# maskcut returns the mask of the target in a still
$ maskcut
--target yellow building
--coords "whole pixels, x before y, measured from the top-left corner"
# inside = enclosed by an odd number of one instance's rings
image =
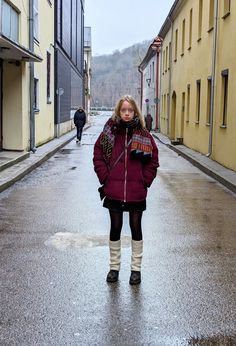
[[[10,1],[0,0],[0,67],[1,79],[0,91],[2,95],[2,103],[0,109],[0,149],[13,150],[34,150],[35,146],[39,145],[49,140],[54,137],[54,100],[53,62],[54,56],[53,50],[54,36],[54,10],[52,1],[38,1],[40,0],[28,1],[14,0]]]
[[[229,168],[236,171],[236,138],[235,134],[236,126],[236,118],[234,114],[236,107],[236,99],[234,95],[236,84],[236,63],[234,55],[236,48],[236,40],[233,35],[236,27],[236,2],[228,0],[176,0],[173,5],[158,35],[163,39],[162,52],[160,90],[161,112],[160,123],[161,131],[171,139],[181,143],[212,158],[212,159]]]

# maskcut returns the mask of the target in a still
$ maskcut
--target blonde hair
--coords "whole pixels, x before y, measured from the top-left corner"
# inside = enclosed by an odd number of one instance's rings
[[[112,116],[112,118],[115,122],[118,118],[118,120],[122,119],[120,117],[120,110],[124,101],[127,101],[132,107],[134,111],[135,116],[138,117],[142,128],[144,128],[145,127],[144,122],[144,120],[140,110],[137,104],[131,95],[125,95],[124,96],[120,98],[115,107],[114,112]]]

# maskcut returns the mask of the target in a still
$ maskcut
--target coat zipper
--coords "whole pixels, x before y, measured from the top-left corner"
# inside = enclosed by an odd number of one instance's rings
[[[125,174],[124,189],[124,202],[126,202],[126,196],[127,180],[127,147],[125,150]],[[127,145],[127,136],[128,128],[126,128],[125,143],[125,148]]]

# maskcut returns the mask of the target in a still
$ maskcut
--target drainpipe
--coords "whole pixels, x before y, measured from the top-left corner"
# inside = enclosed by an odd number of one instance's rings
[[[167,107],[168,105],[167,114],[167,135],[169,135],[170,129],[170,107],[171,93],[171,89],[172,71],[172,61],[173,37],[173,22],[170,16],[168,16],[168,18],[171,23],[171,49],[169,51],[169,61],[170,65],[169,76],[169,93]]]
[[[159,133],[160,129],[159,112],[158,108],[159,108],[159,76],[159,56],[160,58],[159,52],[159,48],[158,46],[156,53],[156,93],[155,97],[156,99],[156,129]]]
[[[211,94],[210,115],[210,125],[208,150],[208,154],[206,156],[210,157],[212,154],[213,134],[213,129],[214,109],[215,89],[215,85],[216,67],[216,63],[217,43],[217,39],[218,19],[218,0],[215,0],[214,15],[214,26],[213,39],[212,60],[212,75]]]
[[[156,129],[159,133],[161,131],[160,124],[161,126],[160,117],[160,108],[161,90],[161,77],[160,79],[161,73],[161,66],[162,66],[160,61],[161,57],[161,54],[160,54],[162,46],[162,41],[163,41],[158,35],[158,39],[159,41],[156,49],[156,102]]]
[[[36,151],[35,144],[35,124],[34,103],[34,64],[33,62],[29,62],[30,76],[30,83],[29,88],[30,88],[29,92],[30,98],[30,151],[34,152]],[[34,50],[34,31],[33,10],[33,1],[30,0],[29,3],[29,50],[33,52]]]
[[[141,83],[140,98],[140,108],[142,112],[142,106],[143,92],[143,72],[140,67],[139,65],[138,70],[140,72],[141,76]]]

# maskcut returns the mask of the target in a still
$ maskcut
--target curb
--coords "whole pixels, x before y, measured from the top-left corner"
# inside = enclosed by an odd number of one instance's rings
[[[34,162],[23,168],[10,178],[7,181],[7,177],[6,180],[1,184],[0,182],[0,193],[2,192],[31,172],[36,168],[46,161],[51,157],[58,151],[72,141],[76,136],[76,134],[74,134],[74,135],[65,141],[66,142],[61,143],[52,149],[47,152],[43,154]],[[86,130],[92,125],[88,125],[85,130]],[[29,155],[27,156],[29,159],[30,153],[27,153]]]
[[[208,175],[219,182],[226,187],[231,191],[234,193],[236,193],[236,185],[232,183],[221,175],[214,171],[209,168],[189,155],[185,153],[179,149],[175,146],[171,144],[163,142],[156,134],[153,134],[154,139],[155,138],[163,144],[187,160],[193,165],[198,168],[206,174]]]
[[[0,172],[10,167],[15,164],[16,164],[30,157],[30,153],[28,152],[19,157],[11,160],[11,161],[6,163],[2,165],[1,164],[0,171]]]

